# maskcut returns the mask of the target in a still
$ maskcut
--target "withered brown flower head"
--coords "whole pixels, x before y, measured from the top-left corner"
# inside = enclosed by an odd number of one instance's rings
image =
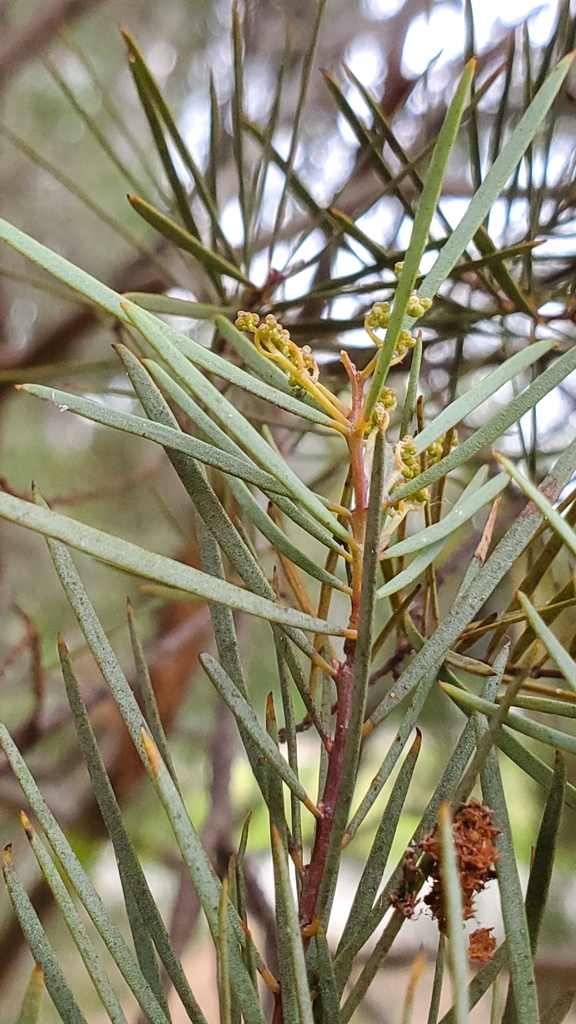
[[[489,880],[495,877],[493,866],[499,855],[493,841],[500,831],[492,825],[493,811],[473,798],[458,809],[453,818],[453,835],[456,858],[460,877],[464,920],[474,917],[474,896],[483,890]],[[408,916],[413,916],[417,905],[423,902],[437,921],[441,933],[446,934],[446,920],[444,894],[441,866],[441,843],[437,825],[433,830],[425,835],[419,844],[407,851],[404,863],[404,878],[390,900],[392,906]],[[470,937],[469,955],[472,959],[489,960],[496,943],[489,929],[478,929]],[[426,877],[431,880],[431,889],[421,900],[415,895]]]
[[[496,939],[492,934],[493,928],[479,928],[470,934],[469,941],[468,954],[470,959],[485,963],[490,961],[496,947]]]

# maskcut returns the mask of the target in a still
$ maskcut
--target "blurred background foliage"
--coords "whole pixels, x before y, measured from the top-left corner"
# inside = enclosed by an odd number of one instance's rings
[[[282,173],[272,164],[261,198],[262,215],[245,271],[261,292],[257,300],[234,286],[226,297],[234,310],[248,304],[277,312],[299,340],[310,341],[337,381],[339,349],[366,344],[361,322],[406,244],[418,190],[417,168],[400,176],[401,168],[434,141],[466,55],[479,54],[477,90],[491,83],[462,134],[446,180],[436,238],[457,222],[478,182],[534,90],[542,67],[574,46],[575,15],[569,3],[464,4],[418,0],[329,0],[301,111],[299,95],[316,11],[306,0],[291,3],[289,22],[281,0],[249,0],[245,23],[244,114],[261,132],[272,126],[273,146],[294,165],[285,199]],[[145,57],[203,174],[217,182],[220,220],[228,248],[240,259],[244,241],[234,145],[235,89],[229,0],[175,0],[171,5],[129,0],[11,0],[0,11],[2,216],[121,291],[149,291],[207,303],[217,299],[204,270],[163,240],[125,200],[135,192],[170,215],[173,207],[132,80],[118,26],[126,26]],[[5,247],[0,255],[0,474],[6,486],[22,494],[33,478],[45,495],[89,523],[194,563],[195,544],[187,501],[164,455],[148,442],[115,433],[14,392],[10,384],[23,379],[80,389],[127,411],[135,402],[109,346],[116,339],[93,312]],[[475,265],[448,282],[424,324],[423,390],[427,419],[533,337],[554,336],[563,347],[574,341],[574,84],[572,80],[489,220],[490,235],[509,254],[519,292],[507,291],[495,267]],[[1,524],[0,712],[22,743],[48,800],[114,902],[114,872],[68,723],[54,646],[57,630],[80,649],[80,636],[40,538]],[[236,746],[234,729],[196,666],[197,654],[211,642],[207,609],[199,604],[165,604],[161,594],[144,592],[119,573],[79,556],[78,566],[119,654],[129,658],[123,602],[129,592],[145,636],[161,709],[171,730],[179,774],[195,821],[204,821],[204,840],[217,867],[226,863],[232,835],[254,802],[253,782]],[[139,768],[88,657],[78,665],[128,823],[161,897],[180,949],[194,938],[198,907],[164,840],[161,815],[139,784]],[[570,378],[500,443],[538,482],[574,433],[576,382]],[[539,968],[553,989],[560,971],[573,972],[576,920],[566,895],[575,891],[570,835],[566,832]],[[445,756],[462,721],[448,701],[435,701],[423,718],[430,724],[393,856],[399,854],[432,788],[433,766]],[[322,476],[326,494],[335,497],[342,482],[335,444],[279,429],[275,437],[309,481]],[[527,867],[542,796],[525,775],[505,762],[517,851]],[[0,983],[9,999],[29,965],[1,891]],[[265,663],[258,622],[242,631],[254,703],[263,705],[272,666]],[[249,909],[265,935],[270,916],[265,893],[269,864],[253,861]],[[0,837],[6,842],[20,796],[3,763],[0,767]],[[394,716],[368,745],[363,772],[365,785],[398,723]],[[464,427],[462,436],[514,396],[511,384],[499,392]],[[462,551],[448,549],[441,569],[445,607]],[[245,130],[243,159],[255,168],[262,150],[255,130]],[[500,534],[524,500],[510,488],[496,528]],[[558,589],[571,568],[563,551],[545,586]],[[358,1019],[392,1021],[372,995]],[[558,633],[574,645],[572,609],[558,618]],[[526,565],[498,593],[498,607],[505,607]],[[267,821],[254,819],[251,842],[265,846]],[[479,538],[475,521],[460,539],[470,555]],[[365,854],[370,840],[370,815],[353,849]],[[206,324],[177,318],[176,325],[211,336]],[[39,904],[48,904],[30,866],[29,884]],[[285,81],[279,110],[273,111],[277,74]],[[401,149],[385,144],[385,125],[391,123]],[[206,241],[211,227],[192,200]],[[186,188],[191,178],[179,161],[175,164]],[[535,325],[530,306],[551,321]],[[290,152],[295,115],[299,122],[297,143]],[[402,389],[404,370],[389,379]]]

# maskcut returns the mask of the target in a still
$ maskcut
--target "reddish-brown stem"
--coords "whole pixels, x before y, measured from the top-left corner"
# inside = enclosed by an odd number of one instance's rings
[[[348,639],[344,649],[345,657],[334,678],[337,689],[336,723],[332,747],[328,754],[328,766],[322,801],[319,805],[323,817],[317,822],[315,839],[310,862],[304,874],[300,904],[300,921],[305,944],[309,941],[310,932],[306,932],[316,917],[317,904],[332,840],[332,834],[340,793],[348,733],[350,725],[354,684],[355,640]],[[366,425],[362,416],[364,381],[346,352],[341,352],[341,359],[350,381],[352,399],[350,417],[352,429],[347,438],[350,461],[350,476],[353,494],[353,500],[350,521],[354,543],[350,545],[353,554],[350,626],[357,629],[360,604],[362,567],[368,499],[368,484],[364,462]]]
[[[304,875],[300,905],[300,923],[302,928],[308,927],[314,919],[318,895],[325,868],[341,781],[343,761],[350,716],[353,688],[355,641],[346,641],[346,657],[337,674],[338,699],[336,723],[332,749],[330,753],[321,809],[324,816],[317,823],[316,835],[310,863]]]

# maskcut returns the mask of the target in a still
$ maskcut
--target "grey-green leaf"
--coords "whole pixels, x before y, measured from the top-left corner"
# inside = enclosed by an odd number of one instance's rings
[[[216,689],[273,769],[290,789],[317,818],[321,814],[308,796],[302,784],[280,753],[276,745],[268,734],[261,726],[248,702],[219,663],[210,654],[201,654],[200,660],[203,667]]]
[[[236,608],[280,624],[331,635],[344,635],[341,627],[307,615],[294,609],[283,607],[222,580],[218,580],[191,567],[51,511],[5,493],[0,493],[0,517],[19,524],[46,536],[55,538],[102,561],[141,577],[186,591],[204,599]]]
[[[436,262],[426,277],[419,290],[420,296],[433,297],[484,220],[493,203],[518,165],[559,91],[574,59],[573,52],[564,58],[545,81],[496,159],[478,190],[473,197],[462,219],[440,252]]]
[[[33,384],[18,386],[21,391],[55,404],[61,411],[75,413],[93,421],[155,442],[165,447],[187,454],[205,464],[238,477],[262,489],[287,495],[287,489],[274,477],[262,471],[245,457],[241,458],[226,453],[214,446],[173,428],[124,412],[120,412],[98,402],[55,389]]]
[[[534,631],[550,655],[572,690],[576,691],[576,664],[566,649],[552,632],[526,596],[519,591],[517,595],[528,620]]]
[[[21,927],[36,962],[42,969],[47,990],[64,1024],[88,1024],[78,1006],[67,983],[51,945],[23,885],[20,881],[13,866],[10,847],[5,847],[2,858],[3,874],[12,904]]]

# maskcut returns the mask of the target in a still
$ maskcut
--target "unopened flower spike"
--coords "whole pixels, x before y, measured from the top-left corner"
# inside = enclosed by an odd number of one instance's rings
[[[446,442],[446,434],[443,434],[429,445],[426,450],[427,462],[428,466],[434,465],[442,459],[444,455],[444,449]],[[453,429],[450,447],[450,451],[458,446],[458,433]]]
[[[262,356],[277,363],[287,375],[290,386],[295,389],[301,389],[314,397],[336,422],[340,430],[344,426],[349,429],[347,411],[340,401],[319,382],[319,369],[309,345],[300,347],[291,339],[289,331],[282,326],[272,314],[268,314],[261,323],[256,313],[240,311],[235,322],[237,328],[253,335],[255,346]]]
[[[395,466],[398,477],[403,479],[407,482],[419,476],[422,471],[420,456],[417,454],[415,445],[412,437],[408,436],[400,440],[395,447]],[[409,510],[414,510],[421,505],[427,503],[429,499],[429,495],[428,490],[424,488],[411,496],[412,508]]]
[[[376,302],[365,317],[364,324],[365,329],[376,348],[382,348],[383,340],[375,333],[376,329],[387,330],[391,316],[389,302]],[[416,339],[409,330],[404,329],[399,332],[398,340],[391,361],[391,365],[395,365],[403,359],[409,349],[413,348],[416,343]],[[413,296],[414,304],[411,308],[421,310],[420,315],[429,307],[430,300],[420,300]]]
[[[235,324],[238,330],[245,331],[248,333],[253,333],[259,325],[259,317],[257,314],[243,311],[239,311]]]
[[[407,481],[415,478],[421,471],[421,467],[412,436],[406,436],[396,444],[394,453],[396,471]]]
[[[395,389],[385,386],[382,390],[379,401],[375,407],[370,419],[366,424],[364,435],[365,438],[369,438],[376,428],[386,431],[389,425],[390,419],[390,414],[397,408],[397,397]]]
[[[319,371],[309,346],[299,347],[291,340],[289,331],[284,328],[272,314],[268,314],[263,322],[259,322],[259,318],[256,314],[240,311],[236,321],[236,327],[249,333],[253,334],[256,347],[263,356],[279,363],[293,380],[294,385],[303,386],[303,377],[307,376],[314,384],[318,381]]]
[[[375,407],[370,419],[365,425],[364,436],[367,448],[373,444],[378,430],[386,431],[389,425],[390,419],[390,415],[389,410],[384,402],[379,402]],[[395,405],[390,407],[395,409]]]
[[[390,304],[387,302],[378,302],[373,305],[367,316],[368,323],[373,328],[387,328],[390,320]]]

